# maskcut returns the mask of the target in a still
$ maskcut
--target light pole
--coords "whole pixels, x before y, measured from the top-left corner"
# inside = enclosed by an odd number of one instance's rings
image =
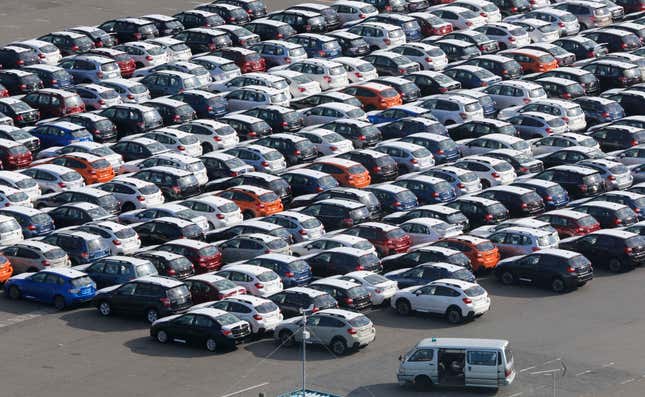
[[[302,397],[306,397],[306,340],[310,337],[309,333],[306,328],[307,316],[307,310],[301,309],[302,314],[303,318],[302,333]]]

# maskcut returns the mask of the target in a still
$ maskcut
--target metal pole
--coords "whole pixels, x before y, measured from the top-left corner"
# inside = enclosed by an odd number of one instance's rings
[[[306,360],[306,337],[307,339],[306,323],[307,319],[305,310],[303,310],[303,319],[302,342],[302,397],[306,397],[306,364],[305,366]]]

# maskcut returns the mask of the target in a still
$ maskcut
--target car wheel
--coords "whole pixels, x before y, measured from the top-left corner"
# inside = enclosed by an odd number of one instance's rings
[[[406,300],[405,299],[401,299],[396,302],[396,306],[397,312],[401,315],[407,316],[412,312],[410,303]]]
[[[513,274],[509,271],[505,271],[501,274],[500,281],[505,285],[511,285],[515,283],[515,278]]]
[[[341,356],[345,354],[348,350],[347,346],[345,342],[342,338],[336,338],[331,341],[330,348],[333,353],[337,356]]]
[[[203,153],[208,153],[214,150],[211,144],[207,143],[202,143],[202,147]]]
[[[482,188],[485,189],[491,187],[491,185],[490,181],[486,180],[487,179],[482,179],[481,182]]]
[[[623,270],[623,266],[621,262],[617,259],[615,258],[611,258],[608,264],[608,266],[609,270],[614,273],[618,273],[622,271]]]
[[[18,287],[14,285],[9,288],[8,294],[9,298],[13,300],[17,300],[20,299],[21,295],[21,292]]]
[[[159,315],[157,310],[153,308],[146,310],[146,320],[150,323],[152,324],[153,323],[159,318]]]
[[[289,331],[285,330],[284,330],[279,333],[279,339],[281,343],[281,345],[286,347],[293,346],[295,342],[295,341],[293,337],[293,333]]]
[[[212,338],[208,338],[206,341],[206,349],[210,352],[215,352],[217,349],[217,344],[216,340]]]
[[[59,311],[64,309],[65,307],[65,301],[63,297],[59,295],[58,295],[54,297],[54,307]]]
[[[134,204],[130,202],[127,202],[123,204],[122,209],[121,207],[122,212],[126,212],[131,211],[135,209],[135,205]]]
[[[463,317],[460,309],[456,307],[452,307],[447,310],[446,315],[447,320],[452,324],[459,324],[463,322]]]
[[[414,380],[414,385],[416,389],[420,391],[424,391],[428,389],[432,386],[432,382],[430,378],[429,377],[424,375],[419,375],[421,376],[417,376]]]
[[[169,339],[167,332],[163,330],[159,330],[156,334],[156,340],[159,342],[163,344],[167,343]]]
[[[559,277],[557,277],[553,279],[551,283],[551,290],[557,293],[561,293],[565,291],[565,286],[566,288],[564,281]]]
[[[98,309],[99,313],[104,316],[109,316],[112,314],[111,305],[107,301],[103,301],[99,303]]]
[[[250,211],[244,211],[243,214],[243,219],[246,220],[253,218],[254,218],[254,214]]]

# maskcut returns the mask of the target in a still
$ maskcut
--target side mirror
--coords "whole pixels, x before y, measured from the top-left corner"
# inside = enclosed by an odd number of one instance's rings
[[[403,359],[402,355],[399,355],[398,360],[401,361],[402,361],[402,357]]]

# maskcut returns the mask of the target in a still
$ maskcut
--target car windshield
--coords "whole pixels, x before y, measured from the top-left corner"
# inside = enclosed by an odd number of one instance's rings
[[[94,168],[99,168],[97,169],[106,168],[110,168],[111,166],[109,162],[107,160],[103,159],[99,159],[92,162],[91,161],[91,166]]]
[[[114,233],[117,238],[122,239],[132,238],[136,236],[136,233],[133,228],[127,227],[119,230]]]
[[[308,264],[303,260],[298,260],[291,262],[287,265],[289,270],[293,272],[298,273],[308,272],[310,268]]]
[[[349,320],[348,321],[351,326],[354,327],[358,328],[368,326],[372,323],[371,322],[367,316],[361,315],[356,317]]]
[[[473,103],[466,104],[464,107],[465,111],[468,112],[475,112],[483,110],[479,102],[471,102]]]
[[[12,194],[7,195],[7,199],[11,202],[15,203],[28,201],[29,200],[29,196],[25,193],[20,191]]]
[[[67,254],[62,249],[58,248],[55,248],[44,252],[43,255],[46,259],[52,259],[50,260],[60,259],[64,257],[66,257]]]
[[[271,95],[270,99],[272,103],[280,103],[288,101],[288,99],[284,92],[280,92],[280,93],[273,95]]]
[[[361,256],[357,259],[359,264],[364,266],[369,265],[376,263],[380,262],[379,261],[378,257],[373,253],[369,253],[369,254]]]
[[[106,195],[99,197],[97,200],[98,205],[99,205],[104,208],[115,208],[119,206],[119,203],[117,199],[111,194],[106,194]]]
[[[189,187],[193,186],[198,185],[198,182],[194,175],[189,175],[178,178],[177,182],[180,187]]]
[[[186,285],[181,285],[167,290],[166,292],[167,296],[171,299],[176,299],[190,296],[190,292],[187,287]]]
[[[322,225],[320,221],[316,218],[313,218],[312,216],[312,218],[302,221],[301,224],[304,228],[309,229],[317,228],[321,226]]]
[[[386,233],[386,237],[389,239],[398,239],[403,237],[407,235],[406,234],[403,230],[399,228],[396,228],[391,230]]]
[[[86,240],[87,247],[89,252],[92,252],[105,249],[104,245],[99,238],[95,238],[97,239]]]
[[[215,256],[219,252],[216,246],[210,245],[209,245],[198,250],[198,255],[201,257],[210,257]]]
[[[184,43],[178,43],[170,46],[170,49],[175,52],[180,52],[190,50],[190,48]],[[199,71],[195,74],[202,74],[201,71]],[[204,68],[203,70],[207,73],[208,73]],[[195,69],[196,72],[199,69]]]
[[[37,183],[34,179],[30,178],[26,178],[15,182],[16,186],[21,189],[26,189],[33,188],[37,186]]]
[[[599,173],[595,173],[593,174],[584,176],[582,179],[583,183],[590,185],[600,184],[602,181],[602,179]]]
[[[152,184],[147,184],[139,188],[139,192],[144,195],[151,195],[160,192],[160,190],[156,185]]]
[[[468,270],[466,269],[461,269],[453,272],[450,278],[461,280],[471,281],[475,279],[474,275]]]
[[[74,278],[70,280],[70,282],[74,287],[78,288],[82,287],[86,287],[92,284],[93,282],[90,277],[86,276],[81,276],[83,277]]]
[[[347,296],[351,298],[357,298],[367,296],[370,294],[368,292],[364,287],[360,286],[355,286],[357,287],[352,287],[346,290]]]
[[[232,314],[228,313],[219,316],[214,319],[221,325],[219,326],[225,326],[234,324],[240,322],[240,321],[237,317]]]
[[[166,53],[165,49],[163,47],[159,46],[154,46],[152,47],[147,47],[145,51],[150,55],[162,55]]]
[[[279,198],[276,193],[272,192],[269,192],[262,194],[259,196],[259,200],[262,202],[273,202],[279,200]]]

